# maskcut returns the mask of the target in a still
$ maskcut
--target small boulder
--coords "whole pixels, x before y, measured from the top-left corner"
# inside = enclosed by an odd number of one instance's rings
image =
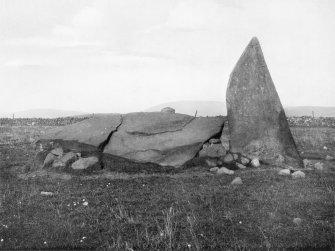
[[[87,169],[98,163],[98,158],[93,156],[94,157],[81,158],[76,161],[71,165],[72,169],[79,170]]]
[[[300,225],[302,222],[301,218],[297,218],[299,217],[293,219],[293,223],[297,225]]]
[[[318,162],[314,164],[314,168],[317,170],[323,170],[324,166],[323,168],[323,163],[319,162]]]
[[[280,166],[281,165],[285,162],[285,158],[283,156],[279,154],[276,158],[275,161],[276,164]]]
[[[233,155],[231,153],[227,153],[229,154],[226,154],[223,160],[224,163],[232,163],[234,160]]]
[[[278,173],[279,175],[286,176],[290,176],[291,174],[291,170],[289,169],[281,169]]]
[[[239,185],[243,184],[242,179],[240,177],[236,177],[231,183],[233,185]]]
[[[57,158],[54,154],[50,153],[48,153],[43,163],[43,167],[45,167],[52,164]]]
[[[221,142],[221,140],[216,138],[213,138],[209,140],[209,143],[212,144],[220,144]]]
[[[234,160],[238,160],[239,157],[238,154],[234,153],[233,156]]]
[[[166,107],[162,109],[161,110],[162,113],[167,113],[174,114],[175,113],[175,109],[174,109],[170,107]]]
[[[203,144],[202,149],[205,149],[209,146],[211,145],[207,142],[208,143]]]
[[[240,169],[246,169],[246,166],[242,164],[236,162],[235,165]]]
[[[62,158],[58,159],[53,162],[52,167],[57,168],[64,167],[64,168],[68,166],[72,163],[78,158],[76,153],[70,152],[69,152],[62,156]]]
[[[226,150],[229,151],[230,147],[229,142],[229,133],[227,132],[222,131],[222,134],[220,138],[221,143]]]
[[[335,159],[334,157],[328,155],[324,158],[328,161],[331,161]]]
[[[250,162],[250,160],[246,157],[242,156],[240,159],[241,164],[245,166],[249,164]]]
[[[324,150],[328,150],[327,146],[324,146],[323,148]]]
[[[305,178],[305,173],[301,171],[296,171],[292,174],[292,178],[294,179]]]
[[[217,170],[217,174],[224,174],[233,175],[234,173],[234,171],[229,169],[225,167],[222,167]]]
[[[202,157],[221,157],[226,155],[226,151],[222,145],[220,144],[212,144],[207,147],[208,148],[204,148],[199,152],[199,156]]]
[[[207,158],[206,163],[209,167],[213,167],[217,166],[217,163],[211,160],[208,160]]]
[[[208,170],[211,172],[217,172],[219,168],[217,167],[213,167]]]
[[[58,157],[63,155],[63,149],[59,147],[54,149],[50,152],[53,154],[57,156],[58,156]]]
[[[41,193],[41,195],[50,196],[54,195],[54,193],[53,192],[49,192],[41,191],[40,195]]]
[[[306,168],[310,166],[312,166],[311,161],[307,159],[303,159],[303,164],[305,169]]]
[[[251,165],[254,167],[259,167],[260,165],[259,159],[258,158],[254,158],[253,160],[252,158]]]

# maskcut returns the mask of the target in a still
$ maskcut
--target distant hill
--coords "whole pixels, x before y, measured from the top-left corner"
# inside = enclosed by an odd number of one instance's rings
[[[6,114],[0,114],[0,117],[5,118],[12,118],[12,117],[14,113],[14,118],[54,118],[61,117],[78,116],[87,114],[87,113],[76,111],[61,110],[49,109],[31,109],[33,110],[28,110],[15,112]]]
[[[226,103],[221,101],[178,101],[176,102],[164,103],[144,110],[150,112],[156,111],[160,111],[163,107],[171,107],[175,109],[177,113],[181,113],[190,115],[194,116],[197,110],[197,116],[216,116],[221,115],[226,116],[227,113],[226,108]],[[286,107],[285,110],[287,116],[312,116],[312,112],[314,111],[314,117],[335,117],[335,107],[330,107],[308,106],[298,106],[296,107]]]
[[[317,117],[335,117],[335,107],[328,107],[310,106],[299,106],[295,107],[287,107],[285,108],[285,112],[287,116],[312,116],[314,112],[314,116]]]

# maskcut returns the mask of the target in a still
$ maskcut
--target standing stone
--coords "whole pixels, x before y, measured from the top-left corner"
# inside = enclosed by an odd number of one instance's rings
[[[282,106],[269,72],[259,43],[257,38],[253,38],[250,42],[240,58],[231,74],[226,94],[228,123],[230,134],[230,151],[240,153],[251,158],[257,157],[265,163],[276,164],[276,158],[280,153],[285,159],[285,164],[302,167],[302,162],[287,122],[285,113]]]

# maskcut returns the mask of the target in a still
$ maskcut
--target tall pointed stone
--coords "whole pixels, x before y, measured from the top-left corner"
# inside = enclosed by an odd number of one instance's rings
[[[230,151],[241,153],[247,156],[254,157],[258,157],[266,163],[272,164],[283,165],[287,164],[302,167],[302,161],[297,150],[296,146],[287,122],[285,113],[267,67],[258,39],[254,36],[240,58],[230,76],[226,94],[228,121],[230,136]]]

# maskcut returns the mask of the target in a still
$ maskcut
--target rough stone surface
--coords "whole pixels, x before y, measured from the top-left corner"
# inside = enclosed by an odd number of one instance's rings
[[[213,167],[209,169],[211,173],[212,172],[217,172],[219,168],[220,167]]]
[[[303,159],[303,162],[304,168],[308,168],[309,166],[313,166],[312,165],[311,161],[307,159]]]
[[[217,164],[215,161],[210,160],[206,160],[206,164],[210,167],[214,167],[218,165]]]
[[[234,160],[233,155],[230,153],[228,153],[228,155],[227,153],[223,159],[223,162],[226,163],[232,163]]]
[[[317,170],[323,170],[324,167],[323,164],[324,163],[318,162],[314,164],[314,168]]]
[[[240,177],[236,177],[231,183],[233,185],[242,185],[243,183],[241,178]]]
[[[79,170],[87,169],[93,166],[99,162],[97,161],[99,161],[97,157],[91,156],[93,157],[81,158],[76,161],[71,165],[72,169]]]
[[[301,218],[297,218],[299,217],[293,219],[293,223],[297,225],[300,225],[302,222]]]
[[[282,176],[290,176],[291,174],[291,173],[290,169],[283,169],[278,172],[278,174]]]
[[[57,168],[64,168],[68,166],[78,158],[77,154],[72,152],[67,152],[69,153],[64,154],[61,158],[54,161],[52,165],[52,167]]]
[[[305,178],[305,173],[301,171],[296,171],[292,174],[292,178],[294,179]]]
[[[241,164],[246,166],[247,165],[251,162],[250,161],[248,158],[242,156],[240,159]]]
[[[57,158],[57,156],[53,155],[55,154],[49,153],[46,155],[46,157],[43,163],[43,167],[45,167],[53,163]]]
[[[202,149],[199,153],[199,156],[202,157],[222,157],[226,155],[226,151],[224,147],[220,144],[211,144],[211,145],[207,147]]]
[[[279,154],[285,157],[285,164],[290,164],[296,167],[302,167],[302,162],[287,122],[285,113],[265,62],[261,48],[257,38],[253,38],[250,42],[231,73],[226,95],[227,107],[228,123],[230,134],[230,151],[234,152],[238,152],[246,156],[256,156],[265,162],[271,164],[275,164],[275,158]]]
[[[80,122],[59,128],[49,130],[46,134],[41,136],[37,143],[38,144],[47,144],[56,141],[61,144],[64,150],[72,151],[76,152],[87,151],[87,150],[92,151],[97,150],[101,144],[106,141],[111,132],[115,131],[122,121],[122,116],[119,114],[106,114],[102,115],[96,115],[92,118],[84,120]]]
[[[222,134],[221,135],[220,140],[222,145],[226,150],[227,151],[231,150],[230,149],[229,140],[229,132],[227,130],[223,130]]]
[[[175,113],[175,109],[174,109],[170,107],[166,107],[162,109],[161,110],[162,113],[167,113],[174,114]]]
[[[122,115],[118,114],[96,115],[92,118],[67,126],[48,131],[45,135],[41,136],[36,146],[42,149],[43,152],[60,147],[66,152],[73,152],[82,153],[86,156],[99,154],[102,152],[104,156],[125,158],[131,161],[143,163],[149,162],[163,166],[170,166],[179,167],[197,155],[205,142],[221,134],[224,122],[224,117],[194,117],[182,114],[159,112],[149,112],[145,113],[133,113]],[[212,144],[206,143],[208,147],[209,156],[217,157],[222,156],[225,151],[221,144]]]
[[[122,124],[114,134],[109,142],[104,149],[104,153],[129,159],[136,162],[140,162],[144,163],[149,162],[158,164],[162,166],[171,166],[178,167],[182,165],[187,161],[191,159],[198,153],[205,142],[221,132],[224,121],[223,117],[194,117],[182,114],[152,113],[133,113],[124,115]]]
[[[251,160],[251,166],[254,167],[259,167],[260,165],[259,159],[257,158],[255,158]]]
[[[328,161],[331,161],[335,159],[334,157],[328,155],[324,158]]]
[[[242,164],[236,162],[235,165],[240,169],[246,169],[246,166]]]
[[[209,140],[209,143],[212,144],[220,144],[221,142],[221,140],[216,138],[213,138]]]
[[[229,169],[225,167],[222,167],[217,170],[217,174],[224,174],[233,175],[234,173],[234,171]]]
[[[281,155],[280,154],[276,157],[275,162],[278,166],[282,166],[285,161],[285,158]]]
[[[56,148],[52,150],[51,149],[51,153],[57,156],[62,156],[63,154],[63,149],[61,147],[57,147],[59,148]]]

